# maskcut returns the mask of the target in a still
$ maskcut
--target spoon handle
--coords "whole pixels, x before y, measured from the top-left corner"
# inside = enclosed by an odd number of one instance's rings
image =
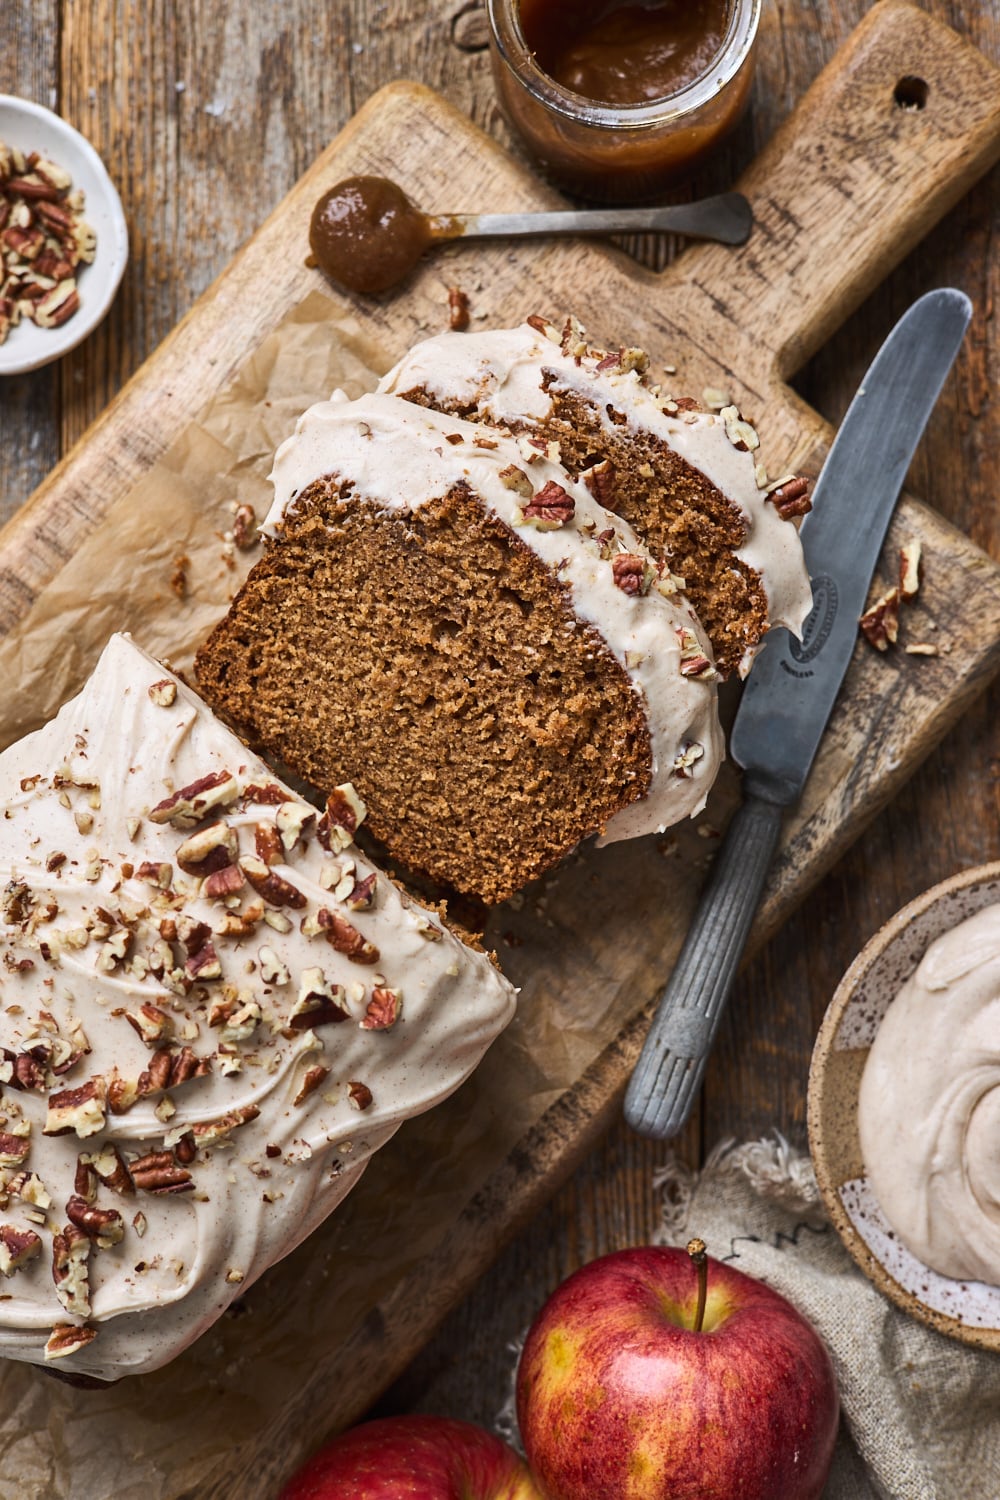
[[[538,235],[603,235],[616,233],[665,232],[736,245],[744,243],[749,236],[753,221],[751,206],[741,193],[727,193],[688,204],[641,208],[628,208],[447,216],[430,220],[433,237],[437,239],[504,237],[522,237]]]

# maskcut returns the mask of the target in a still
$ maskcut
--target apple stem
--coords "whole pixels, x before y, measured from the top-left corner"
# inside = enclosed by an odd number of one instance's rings
[[[687,1245],[687,1251],[697,1271],[698,1283],[698,1295],[693,1328],[695,1332],[702,1332],[707,1296],[707,1246],[701,1238],[693,1238]]]

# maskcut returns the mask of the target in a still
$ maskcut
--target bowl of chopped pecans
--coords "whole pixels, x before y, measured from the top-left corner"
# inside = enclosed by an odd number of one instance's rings
[[[118,289],[128,257],[128,235],[120,198],[95,149],[72,126],[43,106],[12,96],[0,95],[0,375],[25,373],[53,361],[80,343],[104,317]]]

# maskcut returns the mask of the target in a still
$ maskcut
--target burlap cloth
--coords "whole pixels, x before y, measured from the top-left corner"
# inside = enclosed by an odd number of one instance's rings
[[[710,1253],[779,1290],[807,1316],[825,1339],[837,1372],[843,1420],[825,1500],[1000,1500],[1000,1357],[971,1349],[930,1330],[896,1309],[857,1271],[825,1215],[809,1159],[776,1135],[773,1139],[716,1149],[699,1176],[673,1162],[656,1179],[663,1193],[664,1220],[659,1242],[682,1245],[695,1232],[707,1241]],[[496,1424],[503,1434],[516,1443],[516,1423],[511,1400]]]

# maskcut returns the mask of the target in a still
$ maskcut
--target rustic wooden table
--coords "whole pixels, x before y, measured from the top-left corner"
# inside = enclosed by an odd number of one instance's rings
[[[512,148],[491,88],[482,9],[474,0],[290,0],[278,7],[242,0],[139,3],[135,0],[4,0],[0,42],[0,89],[51,105],[92,139],[120,189],[130,226],[132,259],[116,304],[103,327],[59,365],[0,384],[0,521],[14,513],[366,97],[391,78],[410,77],[429,83]],[[829,997],[857,948],[895,909],[933,882],[1000,853],[1000,748],[996,689],[982,698],[739,981],[707,1078],[700,1113],[680,1145],[692,1165],[722,1136],[753,1137],[774,1127],[804,1145],[807,1068],[813,1039]],[[973,325],[907,484],[1000,560],[1000,508],[996,500],[996,456],[1000,451],[1000,409],[991,394],[1000,374],[994,306],[1000,179],[996,170],[976,187],[797,376],[796,386],[829,419],[838,419],[880,340],[911,299],[939,284],[961,286],[976,304]],[[652,1177],[668,1154],[618,1125],[496,1265],[382,1402],[385,1410],[422,1407],[489,1421],[500,1402],[511,1361],[505,1347],[560,1278],[595,1254],[649,1237],[660,1213]],[[765,0],[759,67],[751,114],[737,140],[690,191],[708,192],[729,184],[869,8],[865,0]],[[1000,63],[1000,0],[923,0],[923,5]],[[641,243],[636,252],[653,258],[665,250]]]

